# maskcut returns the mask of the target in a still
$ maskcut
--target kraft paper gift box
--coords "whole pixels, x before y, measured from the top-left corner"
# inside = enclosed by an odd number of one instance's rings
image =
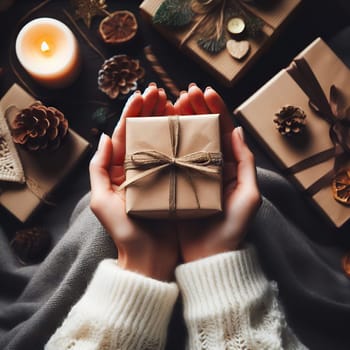
[[[335,158],[335,146],[330,137],[330,123],[312,108],[309,101],[314,102],[318,97],[311,97],[317,89],[313,86],[308,88],[308,82],[315,80],[307,77],[305,82],[298,79],[296,72],[304,71],[305,65],[310,68],[326,99],[326,104],[330,106],[330,91],[332,84],[344,94],[343,98],[347,101],[346,105],[350,106],[349,90],[350,76],[350,70],[336,55],[321,38],[317,38],[293,60],[290,66],[280,72],[235,110],[235,114],[250,130],[257,138],[276,162],[279,167],[286,172],[295,183],[310,196],[311,200],[337,228],[341,226],[350,218],[350,207],[338,202],[333,198],[332,181]],[[306,113],[306,129],[298,135],[288,137],[280,134],[273,123],[276,113],[285,105],[292,105],[300,108]],[[349,155],[344,159],[341,167],[348,167]],[[324,179],[324,184],[318,185],[319,180]],[[312,156],[321,158],[317,161],[311,158]]]
[[[60,147],[54,151],[30,152],[17,144],[16,147],[24,172],[25,180],[25,184],[13,183],[9,183],[0,181],[0,205],[22,222],[26,222],[39,206],[45,203],[52,202],[50,195],[59,185],[73,170],[89,149],[89,143],[83,138],[70,128]],[[15,117],[16,110],[26,108],[36,100],[18,85],[14,84],[3,97],[0,101],[0,117],[5,118],[9,121]],[[17,108],[11,108],[12,105]]]
[[[263,21],[262,35],[255,39],[249,39],[251,47],[247,57],[241,60],[237,60],[230,55],[225,48],[217,54],[211,54],[198,47],[196,35],[192,35],[187,39],[188,34],[195,24],[195,22],[184,29],[180,28],[174,29],[170,29],[163,25],[155,25],[155,27],[161,34],[178,47],[186,54],[191,57],[210,73],[219,81],[227,86],[232,86],[254,63],[276,38],[283,27],[302,1],[300,0],[280,0],[273,6],[269,8],[262,8],[251,6],[245,3],[241,2],[244,7]],[[141,12],[147,20],[151,21],[158,9],[164,0],[144,0],[140,6]]]
[[[149,218],[191,218],[205,216],[217,213],[222,210],[222,203],[221,172],[222,160],[220,148],[219,115],[197,115],[193,116],[126,118],[126,159],[125,163],[126,175],[126,182],[131,181],[126,187],[126,212],[131,215]],[[142,178],[132,182],[140,175]],[[176,159],[177,165],[171,164]],[[142,163],[141,167],[136,166]]]

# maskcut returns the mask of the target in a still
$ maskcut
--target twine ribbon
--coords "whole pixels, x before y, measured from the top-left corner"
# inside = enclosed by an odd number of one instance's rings
[[[288,169],[293,173],[295,173],[323,162],[331,158],[334,158],[333,168],[310,186],[307,190],[309,194],[313,195],[330,182],[343,165],[345,161],[349,159],[350,153],[350,108],[346,104],[345,98],[342,92],[333,84],[330,88],[330,98],[329,102],[321,86],[311,68],[304,58],[298,58],[293,61],[287,71],[303,90],[309,98],[309,104],[312,110],[321,118],[330,124],[329,135],[334,147],[329,150],[323,151],[301,161]]]
[[[217,21],[213,24],[215,28],[215,34],[217,38],[221,36],[221,32],[223,31],[225,15],[229,6],[235,5],[241,13],[248,13],[252,16],[259,18],[264,24],[273,30],[275,29],[272,25],[267,22],[250,9],[245,3],[240,0],[192,0],[191,4],[193,10],[196,15],[197,19],[194,24],[189,31],[179,43],[179,48],[183,47],[186,43],[209,18],[210,20],[213,16],[213,11],[218,12],[218,17]]]
[[[148,150],[135,152],[131,154],[126,155],[124,165],[125,170],[137,170],[142,171],[124,182],[119,188],[119,191],[133,184],[146,177],[168,168],[170,169],[169,176],[169,210],[171,214],[175,214],[177,206],[176,200],[177,186],[177,170],[182,169],[191,187],[196,200],[197,208],[200,208],[200,202],[198,197],[198,193],[193,178],[196,173],[208,176],[221,174],[223,160],[221,152],[211,152],[199,151],[187,154],[179,158],[178,153],[179,144],[181,133],[180,122],[178,116],[172,116],[168,118],[171,146],[171,155],[166,154],[155,150]]]

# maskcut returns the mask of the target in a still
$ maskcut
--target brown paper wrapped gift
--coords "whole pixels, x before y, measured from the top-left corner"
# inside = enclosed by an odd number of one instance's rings
[[[197,115],[195,116],[127,118],[126,125],[126,158],[125,162],[126,174],[126,212],[132,215],[151,218],[189,218],[210,215],[222,210],[221,185],[221,167],[222,159],[220,148],[219,115]]]
[[[251,48],[248,57],[242,60],[237,60],[230,56],[226,49],[216,54],[211,54],[201,49],[198,45],[195,36],[187,36],[195,24],[183,30],[181,29],[171,30],[164,26],[157,25],[156,28],[168,39],[196,61],[205,69],[215,76],[219,81],[228,86],[232,86],[258,58],[277,36],[280,30],[301,2],[301,0],[279,0],[273,8],[265,9],[259,9],[242,2],[242,5],[258,17],[263,20],[264,24],[263,29],[263,34],[260,39],[250,40]],[[145,17],[150,21],[164,0],[146,0],[141,3],[140,8]]]
[[[89,143],[70,128],[61,146],[57,150],[50,152],[30,152],[19,146],[16,147],[23,167],[25,178],[25,184],[0,182],[0,204],[15,216],[20,221],[25,222],[41,204],[51,202],[49,196],[74,168],[89,148]],[[14,84],[3,97],[0,102],[0,109],[1,117],[6,117],[8,121],[13,119],[18,109],[22,109],[28,107],[36,100],[19,86]]]
[[[350,106],[348,87],[350,82],[350,71],[322,39],[318,38],[296,57],[288,68],[281,71],[240,106],[236,109],[235,113],[250,129],[266,148],[271,156],[275,159],[280,168],[287,171],[302,190],[308,192],[313,202],[329,219],[335,226],[340,227],[350,218],[350,207],[337,202],[333,197],[331,182],[334,170],[335,160],[342,159],[341,167],[347,166],[348,155],[340,151],[330,136],[331,122],[336,120],[331,111],[327,112],[331,105],[330,91],[332,84],[343,94],[343,98],[348,101],[344,104]],[[275,114],[285,105],[297,106],[305,112],[307,117],[306,128],[302,134],[289,137],[282,136],[275,127],[273,121]],[[323,111],[318,111],[315,102],[319,105],[324,101]],[[323,100],[319,98],[323,90]],[[338,158],[339,152],[343,158]],[[315,85],[316,80],[320,86]]]

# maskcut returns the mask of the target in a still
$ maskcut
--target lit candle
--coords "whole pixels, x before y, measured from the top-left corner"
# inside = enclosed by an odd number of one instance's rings
[[[26,24],[19,33],[16,40],[16,53],[19,61],[26,71],[37,81],[43,85],[54,88],[61,88],[67,86],[72,83],[79,73],[80,63],[79,47],[76,39],[71,30],[64,23],[52,18],[38,18]]]

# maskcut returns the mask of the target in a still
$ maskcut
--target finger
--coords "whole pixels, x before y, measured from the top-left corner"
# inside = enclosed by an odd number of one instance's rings
[[[211,113],[216,113],[220,114],[220,126],[223,134],[228,132],[231,133],[234,127],[233,120],[227,108],[225,103],[217,92],[211,87],[207,87],[204,93],[204,98],[206,103]]]
[[[124,160],[125,152],[125,132],[126,118],[132,117],[136,117],[140,116],[142,110],[143,104],[143,99],[141,95],[140,91],[136,91],[128,100],[124,108],[119,121],[114,131],[112,136],[113,152],[113,156],[112,165],[119,165],[123,164]]]
[[[194,114],[206,114],[210,113],[210,110],[207,105],[202,91],[199,87],[194,84],[191,84],[188,91],[188,95],[189,101],[194,111]]]
[[[225,162],[231,162],[235,161],[235,158],[232,151],[232,132],[230,133],[225,133],[221,135],[221,139],[222,151]]]
[[[224,102],[218,93],[211,87],[207,87],[204,93],[204,98],[209,109],[211,113],[216,113],[220,114],[220,127],[222,143],[222,150],[226,161],[233,161],[232,148],[232,140],[231,136],[234,126],[233,121]]]
[[[174,115],[177,114],[174,106],[170,100],[169,100],[166,102],[164,114],[166,116]]]
[[[232,135],[232,151],[235,158],[237,162],[237,185],[245,188],[250,191],[250,190],[254,190],[257,186],[256,169],[255,164],[254,157],[252,153],[249,149],[244,140],[243,128],[238,127],[233,130]]]
[[[165,110],[167,102],[167,96],[164,90],[165,89],[159,88],[158,91],[158,99],[155,106],[154,110],[152,111],[152,115],[157,116],[164,116],[165,114]]]
[[[129,117],[136,117],[140,115],[142,108],[143,101],[140,90],[137,90],[129,97],[122,111],[121,116],[114,130],[112,137],[112,139],[120,138],[120,134],[124,134],[123,133],[125,129],[125,119]]]
[[[143,101],[143,105],[141,113],[141,116],[152,116],[152,112],[155,110],[159,97],[159,93],[158,89],[154,84],[150,84],[146,89],[142,95]]]
[[[237,174],[237,167],[236,163],[230,162],[225,162],[223,168],[223,184],[224,188],[227,184],[231,183],[236,180]]]
[[[179,97],[174,106],[175,108],[176,114],[181,115],[192,115],[196,113],[194,111],[189,100],[189,97],[187,92],[183,91],[184,92],[181,92]]]
[[[115,165],[110,167],[109,172],[110,176],[110,180],[113,185],[119,186],[124,182],[125,178],[125,173],[124,166],[122,165]]]
[[[103,133],[100,138],[97,150],[90,162],[89,168],[91,187],[92,196],[93,196],[100,192],[107,192],[111,190],[111,183],[109,175],[109,169],[111,161],[113,150],[111,139],[110,140],[109,136]]]

